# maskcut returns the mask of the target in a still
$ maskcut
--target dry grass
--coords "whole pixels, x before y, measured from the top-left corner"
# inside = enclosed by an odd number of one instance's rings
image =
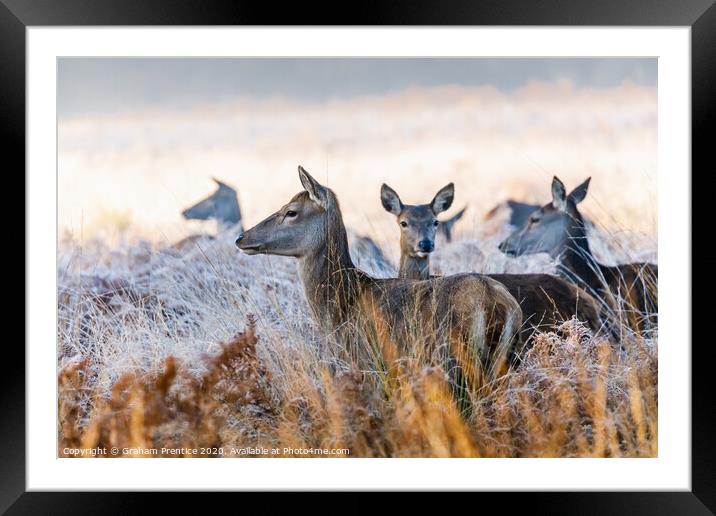
[[[86,361],[65,367],[60,375],[59,424],[59,448],[82,448],[109,447],[166,450],[189,448],[210,448],[210,456],[232,456],[232,450],[254,448],[348,449],[356,457],[654,457],[657,453],[657,372],[656,349],[644,341],[629,342],[625,352],[618,351],[605,339],[592,337],[578,322],[567,321],[554,333],[540,335],[520,367],[474,394],[468,417],[458,410],[442,370],[424,366],[409,358],[400,361],[397,374],[377,388],[368,376],[355,370],[338,371],[320,364],[312,374],[298,369],[285,390],[275,390],[268,367],[256,354],[257,339],[253,322],[208,361],[206,371],[197,378],[171,356],[167,358],[163,369],[140,374],[125,373],[114,385],[108,399],[91,388],[93,371]],[[167,451],[156,456],[183,456]]]
[[[310,317],[292,258],[241,255],[233,246],[230,231],[214,240],[200,240],[196,247],[183,254],[137,246],[110,249],[97,242],[61,255],[58,358],[60,396],[58,408],[59,449],[103,447],[173,449],[203,447],[212,449],[211,455],[232,457],[232,450],[258,448],[350,449],[350,456],[381,457],[492,457],[655,456],[657,452],[657,336],[648,340],[631,334],[620,347],[571,320],[551,333],[541,334],[518,368],[496,381],[469,391],[469,404],[456,404],[443,369],[417,349],[402,353],[389,343],[371,347],[368,361],[352,362],[335,342],[320,333]],[[445,260],[471,243],[460,241],[445,246]],[[529,266],[538,269],[549,261],[537,256]],[[477,266],[495,265],[489,257]]]
[[[221,347],[221,352],[207,360],[206,372],[198,377],[188,374],[185,368],[181,368],[174,357],[167,356],[163,370],[141,374],[125,373],[113,384],[110,397],[105,397],[87,387],[93,374],[86,361],[65,368],[60,375],[58,409],[61,423],[60,454],[65,447],[86,449],[118,447],[143,449],[218,448],[242,433],[242,429],[226,427],[228,417],[249,425],[245,430],[258,436],[275,416],[266,388],[271,377],[256,358],[254,326],[250,325],[247,331]]]

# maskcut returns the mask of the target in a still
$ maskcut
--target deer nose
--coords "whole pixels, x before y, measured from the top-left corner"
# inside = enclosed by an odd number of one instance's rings
[[[243,232],[239,234],[235,241],[235,245],[238,247],[240,243],[240,241],[244,238],[244,234]]]
[[[432,252],[434,248],[434,244],[433,241],[429,240],[421,240],[418,244],[418,248],[423,252]]]
[[[499,244],[498,249],[505,254],[509,256],[516,256],[516,252],[512,249],[509,247],[507,239]]]

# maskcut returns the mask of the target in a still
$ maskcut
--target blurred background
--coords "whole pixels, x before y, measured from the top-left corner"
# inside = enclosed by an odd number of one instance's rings
[[[447,217],[467,204],[468,210],[457,232],[470,231],[484,223],[484,216],[494,205],[508,198],[539,203],[549,202],[551,176],[558,175],[570,189],[591,175],[590,193],[582,206],[590,218],[609,231],[642,235],[656,246],[657,217],[657,59],[617,58],[557,59],[348,58],[334,59],[63,58],[58,61],[58,169],[60,234],[63,240],[78,241],[91,237],[150,240],[160,245],[198,231],[215,232],[214,224],[183,220],[180,211],[214,191],[213,176],[237,188],[245,227],[250,227],[274,211],[301,189],[296,170],[299,163],[337,192],[348,227],[397,248],[395,219],[383,210],[378,197],[381,183],[388,182],[408,204],[429,202],[438,189],[453,180],[457,197]]]

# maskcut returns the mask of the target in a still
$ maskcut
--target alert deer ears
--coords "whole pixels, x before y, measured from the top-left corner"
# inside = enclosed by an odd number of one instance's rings
[[[402,212],[404,206],[401,201],[397,193],[390,187],[386,184],[381,185],[381,202],[386,211],[393,214],[397,216]]]
[[[436,215],[449,209],[453,202],[454,198],[454,184],[451,182],[440,190],[435,196],[430,205],[433,212]]]
[[[552,194],[552,203],[555,208],[561,211],[565,210],[567,206],[567,201],[566,190],[561,180],[554,175],[552,182],[551,188]]]
[[[309,195],[309,197],[323,208],[326,209],[328,205],[328,194],[326,188],[316,181],[300,164],[298,167],[299,177],[302,185]]]
[[[573,201],[575,205],[583,201],[586,196],[591,178],[592,177],[588,177],[585,181],[574,189],[568,196],[569,199]]]

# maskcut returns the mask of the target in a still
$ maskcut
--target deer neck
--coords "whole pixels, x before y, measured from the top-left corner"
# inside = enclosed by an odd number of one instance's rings
[[[560,256],[560,263],[559,268],[562,275],[579,286],[598,294],[603,287],[602,274],[601,275],[602,266],[598,263],[591,250],[589,245],[585,227],[582,220],[578,220],[575,225],[571,230],[565,246],[564,250]]]
[[[233,225],[238,224],[241,220],[241,213],[238,201],[238,198],[234,197],[232,201],[226,217],[226,221]]]
[[[325,330],[332,330],[349,319],[360,288],[360,275],[350,257],[347,237],[340,213],[327,223],[326,239],[310,253],[299,259],[299,271],[305,294],[313,312],[319,323]]]
[[[402,252],[400,261],[399,278],[421,280],[429,279],[430,273],[430,263],[429,256],[422,257],[416,257]]]

